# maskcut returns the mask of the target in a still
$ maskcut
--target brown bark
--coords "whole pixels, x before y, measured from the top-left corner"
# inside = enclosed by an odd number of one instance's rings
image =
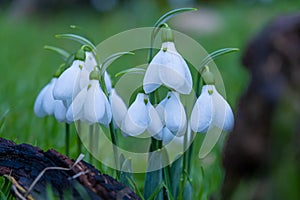
[[[91,199],[127,199],[129,200],[140,199],[135,193],[128,188],[111,177],[100,172],[91,165],[83,161],[81,161],[70,170],[69,171],[53,170],[48,170],[42,177],[34,187],[30,194],[35,199],[45,199],[45,186],[50,183],[55,193],[61,198],[64,191],[68,190],[72,192],[73,199],[83,199],[78,192],[78,184],[82,186]],[[63,155],[52,149],[45,152],[38,148],[27,144],[22,144],[18,145],[11,141],[0,138],[0,175],[9,175],[15,179],[18,183],[21,186],[27,191],[31,184],[43,169],[54,166],[69,168],[73,165],[75,161]],[[81,172],[85,172],[77,178],[69,180],[69,178]]]

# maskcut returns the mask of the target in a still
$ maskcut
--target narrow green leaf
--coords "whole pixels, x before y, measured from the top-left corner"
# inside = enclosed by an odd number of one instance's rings
[[[90,41],[86,38],[75,34],[59,34],[55,36],[57,38],[68,39],[79,42],[80,44],[87,45],[93,48],[93,50],[96,50],[96,46]]]
[[[152,171],[148,171],[146,174],[146,176],[144,188],[144,198],[147,199],[152,199],[149,197],[153,197],[153,194],[156,194],[156,200],[163,200],[164,195],[163,194],[163,190],[162,192],[161,188],[158,190],[159,187],[162,187],[163,181],[162,159],[163,158],[162,155],[161,151],[156,151],[152,153],[151,153],[149,157],[148,164],[148,170],[157,169],[159,170]]]
[[[132,74],[145,74],[146,70],[141,68],[131,68],[118,72],[119,73],[115,74],[115,77],[117,77],[121,76],[125,74],[131,73]]]
[[[137,195],[143,200],[145,200],[145,199],[142,194],[138,187],[134,181],[130,179],[128,179],[129,183],[134,186],[134,190]]]
[[[52,188],[50,184],[47,184],[46,187],[46,194],[47,200],[55,200],[55,196]]]
[[[187,180],[185,187],[184,186],[183,199],[186,200],[190,200],[192,199],[193,189],[191,183],[188,181]]]
[[[134,183],[134,179],[132,167],[132,163],[130,159],[126,159],[121,163],[120,161],[121,167],[120,178],[120,182],[129,187],[132,189],[134,189],[134,188],[129,181],[130,180],[132,180]]]
[[[91,198],[88,193],[86,189],[80,184],[76,182],[74,185],[74,187],[79,194],[82,199],[86,200],[90,200]]]
[[[166,13],[158,19],[154,25],[154,29],[152,33],[152,37],[154,40],[158,32],[160,27],[170,19],[179,14],[185,12],[190,11],[194,11],[198,9],[195,8],[177,8],[179,9],[175,9],[170,11]]]
[[[69,53],[63,49],[62,48],[46,45],[45,44],[44,49],[49,50],[50,50],[59,54],[63,59],[63,60],[67,60],[69,58],[70,54],[71,53]]]
[[[148,58],[148,62],[149,64],[152,58],[153,44],[158,33],[160,29],[168,20],[181,13],[189,11],[193,11],[198,10],[195,8],[178,8],[180,9],[175,9],[170,11],[166,13],[158,19],[154,25],[154,28],[151,34],[150,49],[149,48]]]
[[[155,200],[153,199],[157,200],[161,200],[159,199],[163,200],[164,199],[163,197],[163,190],[162,190],[164,186],[163,182],[162,184],[161,182],[156,188],[153,193],[148,197],[150,198],[146,198],[144,199],[151,200]],[[161,193],[162,195],[160,195]]]
[[[8,108],[0,117],[0,134],[2,132],[5,125],[5,123],[6,117],[10,110]]]
[[[179,188],[180,184],[181,171],[182,159],[183,158],[181,154],[179,157],[179,158],[174,161],[170,167],[170,171],[171,187],[171,192],[174,198],[177,199],[178,193]]]
[[[205,66],[209,64],[212,61],[216,59],[216,58],[226,54],[238,51],[240,50],[237,48],[222,48],[224,49],[220,49],[213,52],[206,56],[200,64],[199,69],[200,69]]]
[[[101,73],[103,74],[109,65],[114,61],[124,55],[134,55],[134,53],[132,52],[119,52],[114,54],[113,54],[108,57],[102,62],[101,67]]]

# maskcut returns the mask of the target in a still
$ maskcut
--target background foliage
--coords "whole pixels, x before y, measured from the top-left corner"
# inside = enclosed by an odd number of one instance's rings
[[[122,31],[137,27],[152,26],[159,16],[172,8],[166,4],[162,4],[155,1],[128,1],[107,12],[98,12],[86,5],[82,6],[63,7],[58,10],[42,10],[29,15],[19,17],[12,13],[8,3],[3,1],[0,10],[0,95],[0,136],[14,141],[18,143],[29,143],[44,149],[54,148],[64,153],[64,124],[59,124],[51,117],[40,119],[34,116],[33,109],[33,104],[36,96],[42,87],[49,81],[51,76],[62,61],[59,56],[54,53],[43,50],[43,46],[47,44],[75,50],[78,44],[67,41],[55,39],[54,35],[60,33],[76,32],[84,35],[96,43]],[[197,3],[196,6],[199,10],[195,13],[183,14],[170,21],[171,27],[188,35],[197,40],[209,52],[225,47],[236,47],[241,49],[240,53],[231,54],[218,59],[216,63],[223,77],[227,94],[228,101],[235,111],[238,99],[247,85],[248,77],[247,73],[240,63],[240,57],[248,40],[269,21],[280,14],[295,12],[299,9],[299,3],[295,1],[268,1],[264,3],[253,1],[205,1]],[[195,170],[192,178],[201,188],[194,188],[200,191],[199,199],[211,194],[217,195],[224,175],[220,163],[220,154],[222,143],[204,160],[194,159]],[[130,66],[130,60],[125,59],[115,63],[110,72],[113,74],[119,71],[118,66]],[[72,136],[73,147],[71,151],[71,157],[77,158],[75,132]],[[83,29],[72,30],[68,27],[73,24]],[[140,181],[142,182],[143,175],[139,175]],[[199,149],[199,144],[194,148]],[[226,139],[225,135],[222,140]]]

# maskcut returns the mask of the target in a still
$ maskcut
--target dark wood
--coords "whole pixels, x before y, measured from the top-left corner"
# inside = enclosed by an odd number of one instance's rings
[[[82,199],[78,192],[78,184],[82,186],[91,199],[99,200],[104,199],[114,199],[135,200],[140,198],[131,190],[111,177],[100,172],[91,165],[81,160],[73,169],[68,171],[54,170],[50,170],[45,173],[30,193],[31,196],[35,199],[45,199],[45,186],[50,183],[55,193],[62,198],[63,192],[67,190],[71,191],[73,195],[73,199]],[[69,168],[73,165],[75,161],[63,155],[52,149],[45,152],[39,148],[26,144],[20,144],[18,145],[11,141],[6,139],[0,138],[0,175],[11,175],[26,191],[30,186],[31,184],[41,171],[47,167],[53,166]],[[88,172],[75,179],[68,180],[69,178],[81,172]]]

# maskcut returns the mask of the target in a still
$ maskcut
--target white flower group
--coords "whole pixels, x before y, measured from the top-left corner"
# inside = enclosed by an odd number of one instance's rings
[[[99,123],[108,126],[113,118],[116,126],[120,128],[124,134],[132,136],[138,136],[146,131],[152,136],[166,143],[171,140],[176,136],[179,137],[183,135],[188,131],[192,130],[196,132],[204,133],[214,126],[226,131],[230,131],[234,123],[234,119],[232,111],[229,105],[223,97],[219,94],[214,85],[214,79],[212,74],[206,66],[207,73],[203,77],[207,84],[203,86],[202,91],[193,108],[188,124],[187,115],[185,109],[180,100],[180,94],[190,94],[192,87],[192,77],[187,64],[180,54],[176,50],[171,31],[166,30],[161,49],[154,57],[150,63],[146,71],[143,82],[143,88],[145,93],[138,93],[135,100],[128,108],[121,98],[113,88],[107,72],[104,73],[104,80],[106,87],[107,94],[104,93],[99,82],[99,71],[97,62],[92,52],[85,52],[85,60],[74,60],[71,66],[67,69],[57,78],[53,78],[50,83],[42,89],[35,102],[34,108],[35,114],[39,117],[43,117],[47,115],[54,115],[58,121],[70,123],[79,120],[86,122],[90,124]],[[158,89],[162,85],[166,86],[170,91],[165,98],[154,107],[149,100],[148,95]]]
[[[53,78],[50,83],[43,88],[36,99],[34,106],[34,112],[39,117],[43,117],[47,115],[54,115],[57,121],[69,123],[79,120],[87,122],[91,124],[96,123],[100,123],[106,125],[110,123],[112,117],[110,104],[109,103],[99,84],[99,80],[90,80],[90,75],[94,69],[98,72],[96,60],[91,52],[85,52],[85,61],[79,60],[74,60],[71,66],[64,71],[58,78]],[[106,71],[104,77],[107,93],[111,92],[111,81]]]

